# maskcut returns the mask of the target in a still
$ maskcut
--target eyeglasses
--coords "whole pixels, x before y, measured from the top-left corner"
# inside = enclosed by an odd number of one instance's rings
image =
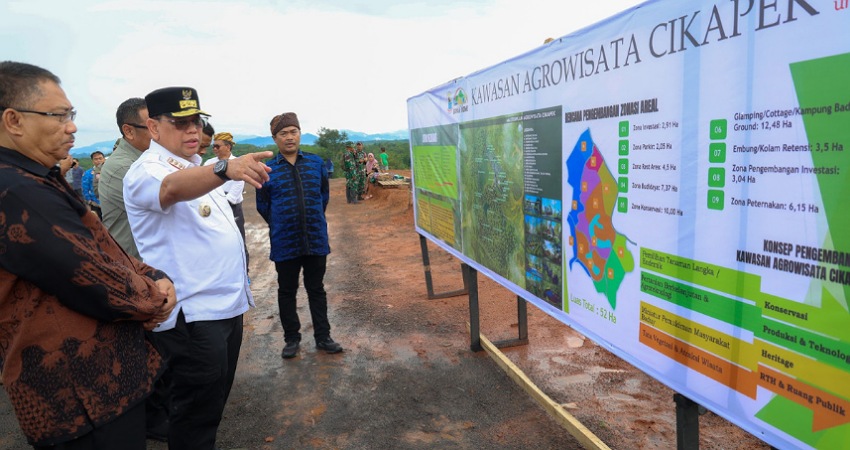
[[[135,124],[129,123],[125,123],[125,124],[137,129],[147,129],[147,126]]]
[[[7,109],[12,109],[19,112],[24,113],[29,113],[41,115],[49,117],[57,117],[61,123],[73,122],[78,112],[74,109],[70,109],[62,113],[45,112],[29,110],[20,109],[11,107],[0,106],[0,111]]]
[[[198,115],[193,118],[182,118],[174,119],[166,117],[161,117],[160,120],[165,120],[172,124],[177,130],[181,131],[185,131],[190,125],[194,125],[198,128],[202,128],[204,124],[204,121],[201,116]]]

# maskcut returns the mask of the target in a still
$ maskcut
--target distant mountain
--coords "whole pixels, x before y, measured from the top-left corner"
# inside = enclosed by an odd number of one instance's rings
[[[406,129],[393,132],[371,134],[348,130],[339,130],[346,133],[349,140],[353,142],[360,141],[366,142],[388,140],[405,140],[409,139],[409,133]],[[111,154],[115,140],[98,142],[84,147],[73,147],[70,152],[74,157],[81,158],[79,157],[88,158],[93,151],[100,151],[107,155]],[[242,135],[238,135],[233,137],[237,144],[244,144],[253,145],[257,147],[264,147],[275,144],[271,136]],[[319,137],[311,133],[303,133],[301,139],[301,143],[305,145],[314,145]]]
[[[354,141],[361,141],[366,142],[370,141],[393,140],[405,140],[409,139],[409,133],[407,129],[392,132],[373,134],[363,133],[350,130],[340,130],[341,132],[345,132],[347,135],[349,140]]]
[[[262,137],[256,136],[250,136],[238,137],[234,136],[235,142],[239,144],[244,144],[253,145],[257,147],[263,147],[275,144],[271,136]]]
[[[341,132],[345,132],[348,137],[347,139],[353,142],[360,141],[367,142],[387,140],[407,140],[410,136],[408,130],[401,130],[393,132],[371,134],[348,130],[338,130]],[[238,135],[240,136],[234,136],[235,141],[240,144],[247,144],[262,147],[275,144],[271,136]],[[314,145],[319,137],[311,133],[303,133],[301,139],[301,143],[305,145]]]
[[[314,145],[318,138],[318,136],[310,133],[306,133],[301,135],[301,143],[305,145]]]
[[[115,142],[115,140],[109,140],[95,143],[84,147],[74,147],[70,150],[70,154],[74,157],[79,158],[88,158],[95,151],[101,151],[105,155],[109,155],[112,153]]]
[[[234,136],[234,140],[239,144],[247,144],[259,147],[263,147],[271,145],[274,145],[274,139],[270,136]],[[305,145],[313,145],[319,137],[310,133],[306,133],[301,135],[301,143]]]
[[[347,139],[353,142],[360,141],[366,142],[388,140],[406,140],[410,137],[408,130],[401,130],[392,132],[373,134],[364,133],[350,130],[338,130],[341,132],[345,132],[348,137]],[[271,136],[259,136],[243,135],[241,136],[233,136],[237,143],[254,145],[258,147],[263,147],[275,144]],[[319,137],[311,133],[303,133],[301,139],[301,143],[305,145],[314,145]]]

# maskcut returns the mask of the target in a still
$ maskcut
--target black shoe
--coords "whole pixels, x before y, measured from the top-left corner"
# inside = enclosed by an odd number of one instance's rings
[[[318,340],[316,343],[316,347],[323,350],[329,354],[333,354],[338,353],[343,351],[343,348],[339,344],[335,342],[329,337]]]
[[[291,342],[287,342],[284,347],[281,354],[282,358],[287,359],[293,358],[297,355],[299,347],[299,341],[293,341]]]

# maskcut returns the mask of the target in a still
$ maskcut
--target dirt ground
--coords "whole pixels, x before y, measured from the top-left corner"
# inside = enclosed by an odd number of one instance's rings
[[[343,354],[327,355],[315,349],[304,289],[298,291],[303,340],[298,358],[281,360],[283,340],[276,301],[276,274],[268,257],[268,230],[254,208],[253,189],[248,189],[244,205],[251,261],[252,289],[258,306],[246,314],[244,339],[237,376],[219,431],[218,446],[223,449],[573,449],[582,447],[482,352],[469,351],[467,296],[428,301],[418,234],[414,231],[411,193],[408,188],[372,189],[373,197],[356,205],[345,204],[344,180],[334,178],[328,216],[332,252],[325,278],[333,337],[346,348]],[[605,443],[615,449],[673,449],[676,445],[673,392],[531,304],[528,308],[529,345],[503,350],[554,401],[562,404]],[[481,274],[479,281],[481,332],[493,341],[517,336],[516,296]],[[767,445],[710,411],[700,418],[700,447],[704,449],[769,449]],[[462,287],[459,261],[434,245],[429,245],[435,289],[438,293]],[[0,450],[27,448],[4,392],[0,396]],[[167,445],[149,440],[148,450],[165,450]]]

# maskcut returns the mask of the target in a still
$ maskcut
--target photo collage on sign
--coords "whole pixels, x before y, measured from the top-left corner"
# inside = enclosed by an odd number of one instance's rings
[[[562,237],[562,201],[531,195],[525,195],[524,200],[526,259],[526,289],[531,293],[558,308],[562,308]]]

